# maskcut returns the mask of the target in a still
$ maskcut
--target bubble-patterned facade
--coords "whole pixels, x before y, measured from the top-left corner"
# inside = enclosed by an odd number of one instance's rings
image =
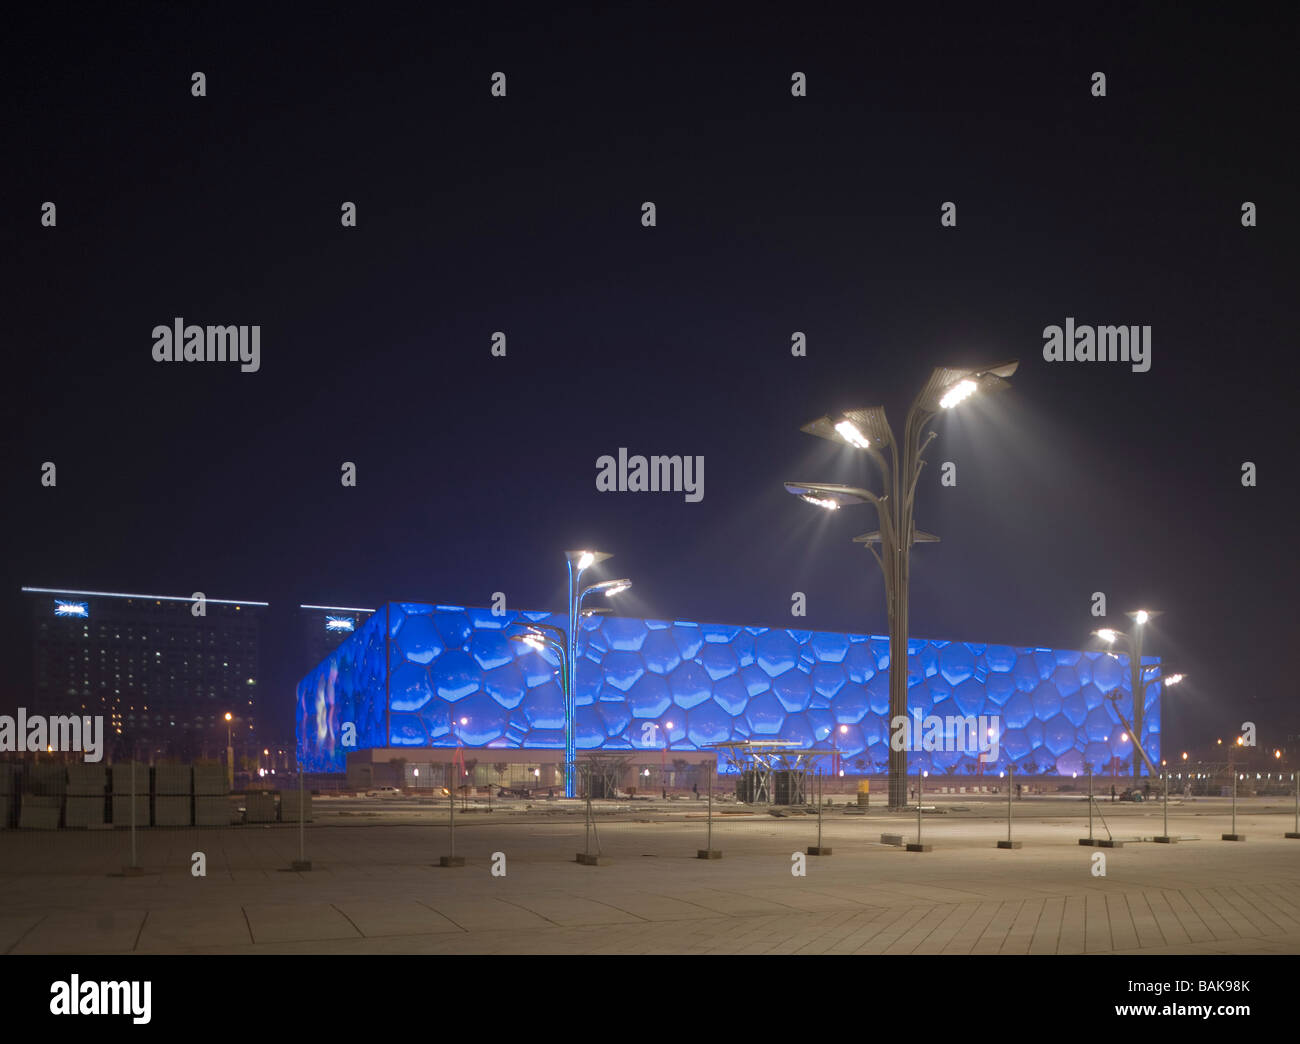
[[[889,752],[888,675],[890,646],[886,637],[764,627],[598,616],[581,621],[576,693],[578,750],[653,750],[697,751],[712,743],[753,738],[793,740],[808,748],[838,749],[846,772],[884,772]],[[563,749],[564,700],[554,657],[508,639],[522,621],[565,625],[562,613],[510,611],[499,617],[487,609],[389,602],[298,684],[298,757],[309,771],[344,772],[346,749],[454,747]],[[1132,747],[1107,695],[1118,688],[1121,711],[1132,721],[1128,659],[1104,653],[915,639],[909,643],[909,711],[927,716],[995,716],[1000,724],[998,762],[979,766],[975,752],[913,750],[908,769],[960,776],[1001,771],[1012,763],[1022,774],[1055,775],[1109,771],[1132,758]],[[1153,761],[1160,759],[1160,684],[1149,686],[1141,742]],[[347,724],[355,728],[355,746],[343,744]]]

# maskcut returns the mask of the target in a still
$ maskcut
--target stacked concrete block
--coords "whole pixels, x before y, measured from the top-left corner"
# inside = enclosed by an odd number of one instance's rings
[[[30,764],[25,767],[20,805],[19,826],[24,829],[41,829],[56,830],[60,827],[67,782],[67,771],[63,764]]]
[[[159,764],[154,767],[154,807],[153,822],[155,826],[190,826],[192,822],[193,777],[191,765]]]
[[[150,826],[150,769],[145,763],[117,762],[111,766],[112,822],[115,828],[130,827],[132,823],[132,794],[134,791],[135,824],[138,828]],[[132,783],[134,768],[134,790]]]
[[[15,766],[10,763],[0,763],[0,829],[8,829],[12,824],[11,818],[16,808],[12,797],[16,791],[15,782]]]
[[[299,792],[296,788],[281,792],[280,805],[281,822],[288,823],[299,823]],[[302,818],[304,822],[312,822],[312,804],[310,791],[302,790]]]
[[[84,828],[102,827],[105,823],[107,788],[107,767],[102,764],[73,764],[67,768],[67,792],[64,823],[67,828]]]
[[[228,792],[226,772],[222,765],[197,764],[193,767],[194,821],[195,826],[229,826],[232,821],[232,807]]]
[[[243,796],[246,810],[244,819],[245,823],[272,823],[277,821],[276,792],[268,791],[250,791]]]

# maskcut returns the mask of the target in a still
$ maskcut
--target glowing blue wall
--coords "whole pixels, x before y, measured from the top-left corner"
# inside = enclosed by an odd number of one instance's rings
[[[885,771],[888,754],[888,640],[884,637],[798,630],[598,616],[583,621],[577,677],[577,748],[660,751],[666,733],[672,750],[697,750],[709,743],[750,738],[779,738],[830,750],[833,735],[848,771]],[[519,619],[565,625],[559,613],[511,612],[497,618],[487,609],[390,602],[298,684],[298,752],[309,771],[344,771],[343,725],[356,723],[357,747],[466,747],[563,748],[564,702],[553,660],[505,636]],[[1128,761],[1133,751],[1105,693],[1120,688],[1122,712],[1132,720],[1127,660],[1100,653],[914,639],[909,646],[909,707],[927,715],[997,715],[1001,721],[1000,759],[982,772],[1000,771],[1013,762],[1019,772],[1038,775],[1111,770],[1113,756]],[[916,751],[909,755],[909,766],[937,774],[977,772],[973,753]],[[1149,688],[1142,742],[1154,762],[1160,757],[1160,685]]]

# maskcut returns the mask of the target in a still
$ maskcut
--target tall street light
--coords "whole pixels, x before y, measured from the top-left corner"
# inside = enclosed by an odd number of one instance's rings
[[[232,714],[229,712],[225,712],[224,719],[227,725],[227,761],[228,789],[233,793],[234,785],[233,749],[232,734]]]
[[[876,510],[880,529],[854,538],[871,552],[883,574],[890,634],[890,719],[907,716],[910,549],[914,543],[937,542],[939,537],[914,529],[913,506],[925,449],[937,433],[928,429],[935,418],[977,394],[1005,390],[1019,363],[1014,360],[985,368],[971,369],[936,367],[909,408],[902,443],[895,439],[882,406],[844,411],[837,419],[827,415],[803,426],[802,431],[868,454],[882,475],[880,494],[861,488],[825,483],[787,482],[787,491],[827,511],[869,502]],[[891,743],[889,757],[889,808],[898,810],[907,806],[907,751],[895,751]]]
[[[1146,693],[1151,686],[1162,681],[1167,687],[1182,682],[1184,675],[1177,674],[1164,678],[1159,674],[1164,665],[1158,663],[1142,664],[1142,654],[1145,626],[1156,614],[1143,608],[1126,614],[1133,619],[1135,626],[1128,632],[1112,628],[1103,628],[1093,632],[1109,646],[1122,644],[1128,647],[1130,676],[1130,689],[1133,699],[1132,733],[1140,745],[1143,727]],[[1140,773],[1138,752],[1135,745],[1132,767],[1135,782]]]
[[[576,734],[576,667],[579,662],[578,649],[579,620],[583,617],[610,610],[604,608],[583,610],[582,603],[589,595],[600,593],[612,597],[630,588],[632,584],[629,579],[608,580],[583,587],[580,579],[586,570],[610,558],[612,554],[587,550],[565,551],[569,573],[568,596],[568,630],[553,625],[525,622],[518,623],[531,633],[524,636],[511,636],[513,640],[526,642],[539,650],[550,648],[559,655],[561,682],[565,703],[565,764],[564,777],[565,797],[577,797]]]

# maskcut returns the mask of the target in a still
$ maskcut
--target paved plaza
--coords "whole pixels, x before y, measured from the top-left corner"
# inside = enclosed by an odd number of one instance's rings
[[[1228,802],[1206,799],[1170,806],[1171,846],[1149,841],[1163,832],[1160,805],[1100,804],[1120,848],[1100,850],[1077,845],[1087,831],[1086,802],[1053,796],[1016,803],[1015,851],[993,847],[1005,833],[1005,806],[996,800],[943,803],[924,820],[924,839],[934,850],[917,854],[879,841],[884,832],[914,837],[916,815],[826,810],[821,829],[832,856],[805,856],[806,876],[792,875],[793,855],[816,843],[816,815],[775,816],[730,804],[715,819],[713,842],[724,858],[708,861],[695,858],[704,841],[703,804],[686,801],[600,810],[599,842],[608,865],[579,867],[573,860],[586,843],[581,806],[509,807],[458,814],[456,844],[467,865],[441,869],[437,858],[447,853],[446,809],[409,802],[390,807],[322,798],[304,835],[311,872],[288,871],[298,852],[298,828],[288,825],[138,831],[139,877],[120,875],[131,854],[127,831],[0,832],[0,950],[9,953],[755,953],[1077,954],[1082,953],[1300,953],[1300,840],[1283,839],[1294,824],[1287,799],[1251,798],[1239,803],[1237,825],[1245,843],[1219,840],[1231,828]],[[191,875],[193,853],[206,855],[207,877]],[[493,853],[503,853],[505,876],[493,876]],[[1105,857],[1105,876],[1093,875],[1096,856]]]

